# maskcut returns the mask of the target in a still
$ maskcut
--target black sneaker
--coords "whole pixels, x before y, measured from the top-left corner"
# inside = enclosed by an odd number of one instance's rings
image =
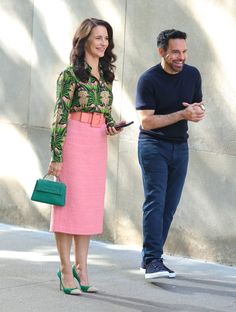
[[[146,266],[144,261],[142,260],[140,267],[140,272],[145,273],[146,271]]]
[[[167,269],[163,264],[162,260],[160,259],[154,259],[147,265],[146,266],[145,279],[151,279],[161,277],[168,277],[169,275],[169,273]]]
[[[169,273],[169,278],[175,278],[176,277],[176,273],[172,270],[167,267],[163,262],[163,259],[160,260],[162,261],[164,268],[165,266],[165,268]]]
[[[176,277],[176,273],[172,270],[168,268],[168,267],[164,265],[163,260],[161,257],[160,261],[162,261],[163,265],[168,272],[169,272],[169,276],[167,277],[171,278],[175,278]],[[146,271],[146,266],[144,261],[142,261],[140,267],[140,272],[145,273]]]

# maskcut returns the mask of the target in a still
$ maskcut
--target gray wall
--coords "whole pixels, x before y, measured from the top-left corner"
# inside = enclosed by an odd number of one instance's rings
[[[50,214],[50,206],[33,203],[29,199],[36,179],[45,174],[50,159],[49,142],[51,119],[55,101],[55,82],[58,75],[68,62],[72,37],[78,24],[87,17],[94,17],[106,19],[112,24],[115,34],[116,53],[118,57],[114,92],[115,98],[113,114],[116,119],[135,120],[134,126],[128,128],[119,136],[109,138],[109,157],[105,209],[106,207],[105,230],[101,239],[109,240],[115,243],[141,245],[141,209],[143,194],[140,172],[137,160],[137,149],[138,121],[134,106],[135,89],[138,76],[146,69],[159,61],[156,51],[156,36],[162,29],[175,28],[186,31],[188,35],[189,63],[198,67],[202,73],[204,98],[207,109],[206,119],[198,124],[190,124],[190,161],[188,174],[183,195],[167,242],[166,253],[182,255],[230,264],[236,264],[236,218],[235,214],[236,134],[235,77],[236,67],[234,59],[236,31],[236,1],[224,0],[91,0],[0,0],[0,63],[1,67],[0,90],[0,221],[42,229],[48,229]]]

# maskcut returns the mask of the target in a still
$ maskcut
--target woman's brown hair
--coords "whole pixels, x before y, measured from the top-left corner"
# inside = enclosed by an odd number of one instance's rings
[[[87,82],[89,78],[89,72],[85,64],[85,45],[90,35],[93,28],[97,26],[104,26],[107,30],[109,43],[104,55],[100,60],[100,64],[101,64],[105,81],[111,83],[114,79],[114,72],[115,66],[111,63],[115,63],[116,57],[112,51],[114,47],[113,36],[113,31],[111,25],[107,22],[103,20],[92,18],[88,19],[85,19],[78,28],[75,33],[73,40],[73,47],[70,54],[70,61],[74,68],[74,71],[77,77],[84,82]]]

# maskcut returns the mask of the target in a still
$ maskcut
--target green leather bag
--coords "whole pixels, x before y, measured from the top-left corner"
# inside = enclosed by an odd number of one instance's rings
[[[59,206],[63,206],[65,205],[66,193],[66,185],[62,182],[58,181],[54,181],[46,179],[44,178],[48,175],[44,175],[43,179],[38,179],[36,182],[31,198],[32,201],[35,201],[54,205]]]

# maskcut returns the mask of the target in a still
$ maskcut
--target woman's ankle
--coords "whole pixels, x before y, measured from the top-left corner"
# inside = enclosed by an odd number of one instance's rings
[[[71,274],[72,270],[71,268],[71,264],[61,264],[60,267],[60,269],[62,273],[68,275],[66,274]]]
[[[75,263],[75,269],[78,275],[80,280],[80,284],[83,285],[89,285],[88,277],[88,273],[87,266],[83,266],[79,265],[81,264]]]
[[[84,272],[80,270],[78,274],[79,276],[81,285],[87,285],[89,284],[88,280],[88,276],[87,272]]]

